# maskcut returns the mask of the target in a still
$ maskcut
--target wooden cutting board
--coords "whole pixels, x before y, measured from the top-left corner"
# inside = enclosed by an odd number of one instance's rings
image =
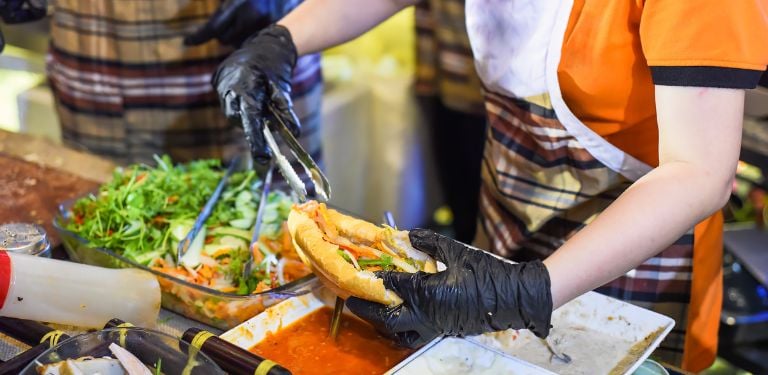
[[[50,237],[53,246],[59,245],[60,241],[51,224],[60,202],[77,197],[97,189],[100,184],[109,180],[115,165],[111,162],[90,154],[73,150],[43,138],[8,132],[0,130],[0,224],[11,222],[28,222],[43,225]]]

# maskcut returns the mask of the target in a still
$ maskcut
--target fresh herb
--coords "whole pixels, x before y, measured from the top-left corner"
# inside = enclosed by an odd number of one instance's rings
[[[346,252],[340,249],[338,249],[337,252],[344,260],[351,264],[354,262],[352,260]]]
[[[243,279],[242,272],[249,255],[249,244],[259,202],[261,182],[253,171],[238,172],[231,175],[223,193],[201,231],[181,260],[175,258],[177,245],[186,237],[205,203],[213,192],[224,173],[219,160],[203,160],[174,166],[169,156],[156,157],[157,166],[153,168],[142,164],[116,170],[112,181],[102,186],[97,194],[77,200],[71,209],[71,219],[66,224],[66,228],[89,241],[89,246],[106,248],[135,262],[198,284],[243,295],[252,293],[260,282],[271,282],[275,268],[255,263],[251,275]],[[260,236],[271,241],[260,241],[258,245],[265,257],[275,264],[284,244],[283,226],[293,203],[290,197],[284,193],[277,191],[268,194]]]
[[[382,270],[387,271],[394,270],[395,266],[393,264],[393,258],[389,255],[383,253],[380,259],[357,259],[358,264],[362,267],[378,266],[382,268]]]
[[[114,172],[112,181],[102,186],[97,194],[78,200],[72,208],[72,219],[67,224],[67,229],[89,240],[91,246],[107,248],[138,263],[147,265],[154,259],[172,251],[172,245],[168,239],[167,232],[172,221],[184,219],[194,220],[221,178],[220,162],[213,160],[198,161],[183,165],[173,166],[169,157],[157,158],[158,168],[151,168],[145,165],[137,165]]]

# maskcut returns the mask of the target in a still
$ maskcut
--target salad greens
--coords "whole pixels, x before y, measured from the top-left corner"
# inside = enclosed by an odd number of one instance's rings
[[[78,200],[71,208],[71,219],[64,225],[67,229],[89,241],[89,245],[108,249],[135,262],[182,279],[222,291],[245,294],[268,289],[306,275],[309,271],[297,259],[284,223],[294,201],[282,192],[272,192],[268,195],[258,245],[253,249],[248,248],[259,202],[261,182],[253,171],[236,172],[231,175],[220,199],[201,230],[181,259],[176,259],[176,248],[191,229],[200,211],[224,174],[220,160],[201,160],[175,166],[168,156],[156,157],[157,167],[138,165],[116,170],[111,181],[100,188],[98,193]],[[252,250],[254,257],[254,267],[251,275],[243,280],[242,269]]]

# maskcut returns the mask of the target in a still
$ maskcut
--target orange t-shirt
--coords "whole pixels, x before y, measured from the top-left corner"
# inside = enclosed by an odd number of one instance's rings
[[[652,166],[658,165],[658,136],[653,85],[747,88],[754,88],[768,63],[768,0],[575,0],[564,40],[558,73],[563,98],[575,115],[594,131],[622,150]]]
[[[755,87],[768,63],[768,0],[575,0],[563,44],[558,76],[563,98],[573,113],[592,130],[623,151],[652,166],[658,166],[658,131],[654,90],[655,85],[734,88],[743,89]],[[716,215],[695,227],[694,270],[683,367],[695,371],[703,370],[713,360],[717,346],[717,333],[721,300],[721,253],[722,217]]]

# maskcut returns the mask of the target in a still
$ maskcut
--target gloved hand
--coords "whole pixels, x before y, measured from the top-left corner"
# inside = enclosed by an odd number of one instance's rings
[[[414,247],[427,253],[447,266],[446,270],[434,274],[416,273],[379,272],[378,276],[383,278],[385,287],[397,293],[405,301],[400,306],[390,307],[352,297],[346,302],[348,308],[358,316],[370,322],[381,332],[391,337],[400,345],[415,348],[428,342],[441,334],[462,336],[509,329],[529,329],[539,337],[546,337],[550,329],[550,321],[553,308],[548,271],[540,261],[515,264],[508,263],[489,254],[470,248],[463,244],[428,230],[416,229],[409,232],[409,238]]]
[[[298,1],[278,0],[224,0],[214,13],[204,25],[184,39],[184,45],[199,45],[215,38],[222,44],[239,47],[245,39],[273,23],[277,22],[297,5]]]
[[[47,13],[47,4],[46,0],[0,0],[0,17],[6,24],[12,24],[28,22],[38,20],[44,18]],[[0,30],[0,51],[1,53],[5,46],[4,38]]]
[[[272,116],[279,116],[296,138],[300,132],[299,121],[293,110],[290,96],[291,88],[291,75],[297,59],[297,52],[288,29],[279,25],[273,25],[263,30],[253,37],[245,41],[242,47],[233,53],[220,64],[212,80],[217,91],[225,113],[228,118],[241,118],[254,161],[264,164],[270,159],[271,155],[263,137],[262,130],[268,118]]]

